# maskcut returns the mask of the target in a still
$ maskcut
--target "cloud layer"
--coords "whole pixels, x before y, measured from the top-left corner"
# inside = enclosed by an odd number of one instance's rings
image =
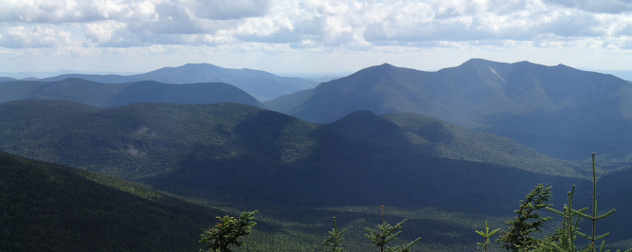
[[[318,0],[82,0],[2,0],[3,7],[0,11],[0,48],[55,48],[61,51],[75,52],[108,48],[155,48],[159,46],[186,46],[221,47],[233,50],[271,50],[292,49],[313,52],[357,51],[383,49],[388,50],[414,50],[418,48],[460,48],[472,46],[508,47],[517,44],[537,48],[602,48],[608,50],[627,50],[632,48],[632,3],[616,0],[593,1],[589,0],[399,0],[370,1]]]

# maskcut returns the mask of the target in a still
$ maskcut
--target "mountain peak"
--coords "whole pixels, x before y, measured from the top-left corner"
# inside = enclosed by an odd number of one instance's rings
[[[208,63],[187,63],[187,64],[175,67],[167,67],[161,69],[193,69],[199,70],[202,69],[212,69],[219,70],[224,69],[223,67],[219,67],[219,66]],[[154,71],[162,70],[160,69],[158,69]]]
[[[494,67],[494,68],[500,65],[507,65],[507,63],[502,63],[488,60],[476,58],[474,58],[465,62],[458,66],[459,67]]]
[[[363,69],[364,70],[382,70],[387,70],[397,68],[397,67],[388,63],[384,63],[380,65],[377,65]]]
[[[360,70],[349,76],[365,76],[369,75],[374,77],[370,78],[375,78],[379,75],[381,75],[391,71],[398,68],[398,67],[392,65],[387,63],[382,63],[384,64],[371,66]]]
[[[469,64],[475,64],[492,63],[496,63],[494,62],[489,60],[478,58],[473,58],[463,63],[462,65]]]
[[[181,66],[217,66],[209,63],[201,62],[203,63],[187,63]]]

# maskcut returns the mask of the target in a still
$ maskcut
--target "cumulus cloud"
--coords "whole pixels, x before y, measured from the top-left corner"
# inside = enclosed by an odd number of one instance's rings
[[[38,23],[58,23],[81,22],[87,22],[103,20],[140,20],[153,18],[155,14],[154,7],[154,3],[150,1],[123,1],[101,0],[86,1],[80,0],[8,0],[0,14],[0,21]]]
[[[127,29],[127,25],[123,23],[113,22],[102,22],[98,23],[90,23],[85,25],[85,33],[88,40],[92,42],[99,43],[119,42],[123,41],[126,36],[120,33],[126,33]]]
[[[0,28],[0,47],[15,48],[31,48],[52,47],[58,44],[70,43],[70,33],[58,28],[37,25],[35,26],[16,26]]]
[[[67,42],[98,47],[146,46],[168,44],[201,45],[215,46],[230,43],[253,43],[282,44],[297,48],[333,48],[360,49],[375,46],[421,46],[428,45],[447,46],[466,42],[474,44],[484,41],[498,41],[498,45],[510,41],[529,41],[542,45],[554,45],[556,41],[567,41],[592,39],[602,41],[604,47],[611,46],[626,48],[632,31],[632,3],[619,0],[592,1],[586,0],[388,0],[381,1],[345,0],[118,0],[5,0],[0,15],[0,46],[7,47],[29,47],[58,46]],[[81,29],[66,29],[70,24]]]

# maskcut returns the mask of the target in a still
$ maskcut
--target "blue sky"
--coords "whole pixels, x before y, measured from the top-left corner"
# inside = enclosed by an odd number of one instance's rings
[[[231,68],[252,68],[278,73],[343,73],[386,62],[399,66],[425,70],[433,70],[458,65],[471,58],[482,58],[504,62],[528,61],[548,65],[564,64],[583,69],[600,70],[632,70],[632,2],[616,0],[428,0],[424,1],[402,0],[397,1],[271,0],[0,0],[0,72],[53,71],[64,69],[95,72],[145,72],[162,67],[204,62]]]

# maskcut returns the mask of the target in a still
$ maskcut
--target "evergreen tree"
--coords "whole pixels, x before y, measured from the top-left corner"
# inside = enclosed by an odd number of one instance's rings
[[[345,239],[343,236],[344,233],[348,231],[348,227],[340,231],[338,231],[336,220],[336,217],[333,217],[333,222],[334,226],[332,230],[330,231],[329,232],[329,237],[322,243],[330,247],[332,252],[340,252],[344,251],[344,248],[342,247],[342,243]]]
[[[593,151],[592,156],[592,164],[593,180],[592,215],[587,215],[580,211],[579,215],[592,221],[592,232],[591,236],[585,234],[580,232],[578,232],[579,235],[588,239],[591,241],[590,245],[590,251],[595,252],[597,251],[596,245],[596,241],[604,238],[610,234],[608,233],[598,236],[596,234],[596,221],[603,218],[607,217],[615,212],[615,209],[613,209],[604,214],[600,215],[597,214],[597,206],[598,208],[597,199],[597,181],[595,159],[595,154]],[[603,251],[603,245],[602,248]]]
[[[249,212],[243,212],[239,219],[227,216],[221,217],[216,217],[221,221],[216,226],[211,228],[203,233],[199,242],[206,245],[204,249],[199,251],[216,252],[230,252],[231,250],[228,246],[233,246],[238,247],[244,244],[240,239],[245,236],[251,233],[253,228],[257,224],[254,220],[254,215],[259,211],[255,211]]]
[[[579,214],[588,210],[588,208],[578,209],[580,210],[573,209],[573,202],[575,186],[573,186],[570,192],[567,193],[568,203],[564,205],[562,212],[549,207],[546,209],[562,216],[563,220],[562,225],[558,227],[553,235],[545,238],[541,245],[541,251],[575,252],[575,241],[577,237],[577,233],[579,229],[578,225],[580,220]]]
[[[485,238],[485,242],[483,243],[477,243],[477,245],[483,248],[485,252],[487,252],[487,250],[491,242],[490,243],[490,238],[501,230],[500,228],[494,230],[490,232],[488,225],[488,223],[486,220],[485,225],[485,231],[474,231],[478,234]]]
[[[508,250],[514,251],[529,251],[533,249],[537,246],[539,240],[529,235],[530,234],[541,230],[541,226],[547,221],[551,219],[551,217],[541,217],[537,211],[552,205],[547,203],[552,196],[550,185],[546,187],[542,184],[538,184],[533,191],[526,195],[525,200],[521,200],[519,209],[514,211],[518,215],[515,220],[511,220],[506,222],[509,227],[497,241],[505,243],[502,247]]]
[[[555,234],[544,241],[542,245],[544,251],[575,252],[575,241],[578,235],[590,240],[588,246],[579,251],[594,252],[598,251],[597,248],[596,241],[601,240],[610,234],[608,233],[597,236],[596,233],[596,221],[607,217],[616,211],[613,209],[602,215],[597,215],[597,181],[595,159],[595,153],[592,153],[592,177],[593,181],[592,216],[585,213],[583,213],[589,209],[587,208],[576,210],[572,208],[575,186],[573,186],[571,191],[568,194],[568,204],[564,206],[563,211],[560,211],[547,207],[547,209],[563,217],[563,221],[562,226],[557,228]],[[592,232],[590,236],[579,231],[578,224],[581,218],[592,220]],[[600,246],[599,251],[604,251],[605,241]],[[628,252],[632,252],[632,248],[625,251]]]
[[[411,242],[403,246],[398,245],[391,247],[387,244],[396,239],[403,232],[398,230],[402,228],[402,224],[408,220],[406,218],[394,226],[384,221],[384,206],[382,206],[382,224],[377,225],[376,229],[366,228],[367,233],[364,235],[369,239],[378,247],[380,252],[409,252],[413,249],[411,248],[422,238],[418,238]]]

